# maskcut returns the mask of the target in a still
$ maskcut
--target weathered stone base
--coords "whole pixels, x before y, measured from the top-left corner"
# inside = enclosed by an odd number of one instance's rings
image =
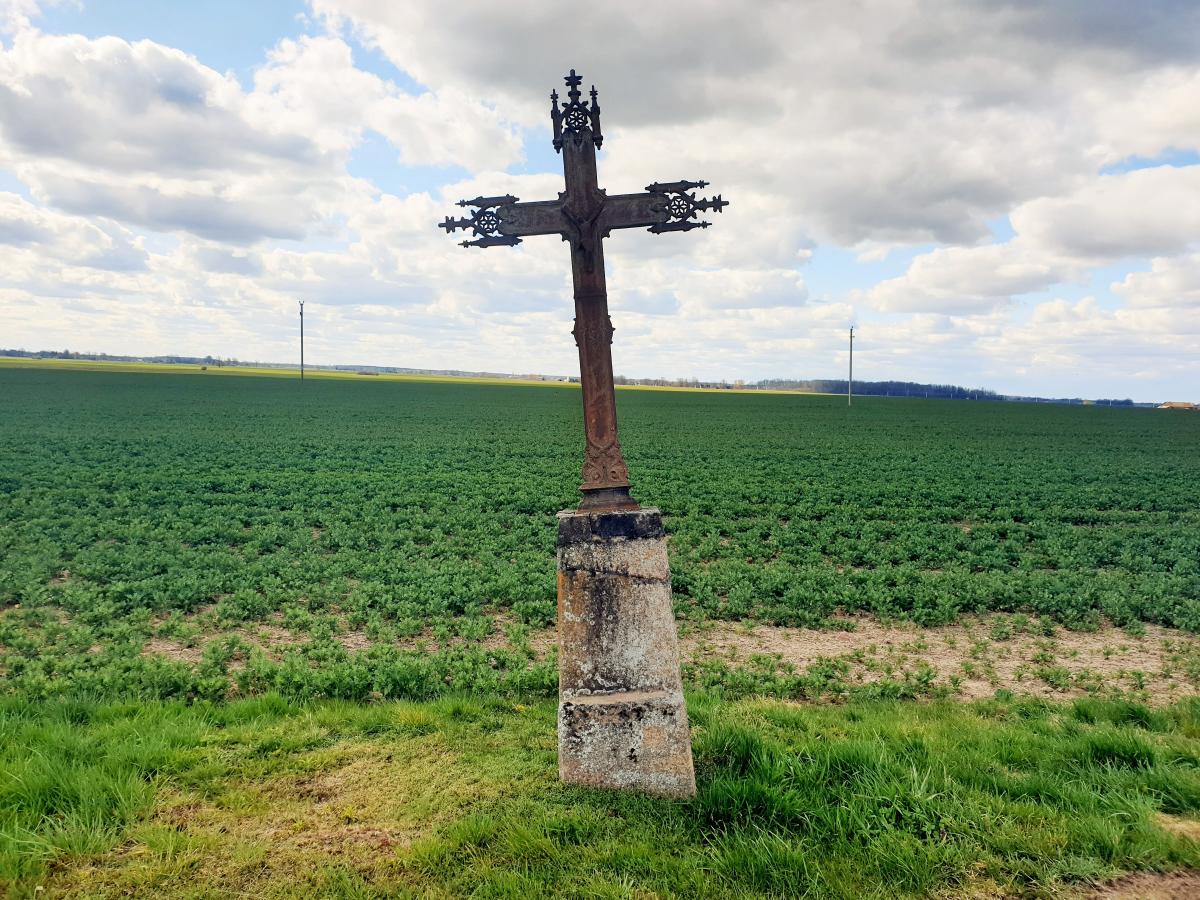
[[[615,694],[582,696],[560,702],[559,718],[560,754],[560,777],[564,782],[599,787],[632,789],[673,797],[689,797],[696,794],[686,711],[682,696],[663,693],[630,692]]]
[[[629,789],[673,797],[694,796],[695,786],[687,716],[683,698],[665,538],[658,509],[598,512],[565,511],[559,514],[558,569],[560,692],[559,723],[559,770],[563,782],[600,787]]]

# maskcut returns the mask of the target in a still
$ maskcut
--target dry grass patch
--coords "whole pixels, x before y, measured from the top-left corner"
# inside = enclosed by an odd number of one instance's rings
[[[220,742],[250,755],[231,768],[231,777],[190,788],[179,783],[163,790],[152,814],[114,851],[62,872],[48,883],[49,896],[117,897],[149,892],[162,897],[232,896],[297,897],[327,894],[330,872],[340,867],[368,881],[402,885],[409,880],[399,866],[397,853],[479,805],[494,803],[504,794],[528,789],[529,776],[490,770],[456,748],[435,712],[399,703],[386,721],[388,740],[338,740],[334,745],[296,753],[293,745],[327,739],[319,724],[292,721],[260,731],[239,730]]]
[[[1155,817],[1155,822],[1158,826],[1171,833],[1196,841],[1200,841],[1200,820],[1164,814],[1160,814]]]

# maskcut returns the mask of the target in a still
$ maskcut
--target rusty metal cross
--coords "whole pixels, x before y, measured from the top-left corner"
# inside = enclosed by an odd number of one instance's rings
[[[556,90],[550,94],[555,149],[562,153],[566,188],[556,200],[521,203],[512,195],[458,201],[459,206],[473,209],[469,217],[447,218],[439,226],[449,232],[469,228],[475,239],[462,241],[463,248],[520,244],[522,236],[557,235],[570,243],[576,317],[573,333],[579,352],[586,442],[580,510],[639,509],[630,492],[630,480],[618,437],[611,354],[613,328],[608,312],[602,241],[614,229],[645,227],[654,234],[708,227],[710,223],[698,219],[699,212],[720,211],[729,204],[719,196],[712,199],[697,198],[694,192],[708,183],[685,181],[650,184],[643,193],[608,195],[597,184],[596,150],[603,142],[596,88],[592,87],[589,101],[581,100],[581,77],[572,70],[565,78],[568,99],[560,102]]]

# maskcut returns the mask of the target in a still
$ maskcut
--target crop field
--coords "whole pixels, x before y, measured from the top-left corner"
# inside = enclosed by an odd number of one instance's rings
[[[327,380],[0,369],[0,604],[0,657],[9,685],[41,693],[137,687],[156,697],[223,691],[231,657],[248,655],[238,641],[196,642],[227,627],[263,624],[299,637],[280,658],[240,659],[240,679],[305,695],[421,696],[449,680],[457,686],[552,686],[553,668],[524,665],[521,634],[553,624],[555,512],[575,503],[581,440],[577,392],[535,387]],[[938,626],[977,613],[1029,613],[1072,628],[1149,623],[1200,631],[1200,417],[1146,410],[862,399],[851,410],[838,398],[625,391],[619,396],[624,438],[637,497],[662,508],[668,527],[678,616],[690,622],[751,619],[778,625],[822,625],[856,612]],[[150,640],[194,645],[204,664],[184,671],[141,652]],[[398,647],[422,636],[460,651],[436,662]],[[358,656],[333,639],[348,631],[362,635]]]
[[[807,878],[813,896],[919,896],[971,886],[1031,896],[1131,869],[1200,865],[1200,853],[1186,833],[1200,807],[1200,453],[1200,416],[1149,410],[864,398],[733,393],[621,390],[618,410],[636,498],[663,509],[696,734],[701,797],[693,806],[601,798],[553,785],[555,512],[576,503],[582,437],[577,389],[386,379],[263,377],[26,365],[0,368],[0,774],[0,882],[92,897],[153,890],[186,895],[201,868],[249,892],[369,896],[407,891],[457,894],[483,883],[493,896],[559,892],[574,877],[591,896],[787,894],[780,879]],[[408,782],[424,752],[443,760],[444,810]],[[373,805],[365,786],[379,782],[409,793],[400,805]],[[837,795],[848,816],[805,813],[821,790]],[[463,741],[492,748],[493,759],[467,764]],[[611,829],[611,817],[630,822],[632,845]],[[876,785],[868,798],[851,788],[860,775]],[[280,866],[295,864],[298,882],[279,882]],[[843,705],[800,707],[783,702],[820,699]]]

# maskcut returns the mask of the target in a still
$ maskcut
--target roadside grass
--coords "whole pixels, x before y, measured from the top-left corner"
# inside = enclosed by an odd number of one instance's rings
[[[553,702],[458,696],[419,703],[291,702],[274,695],[222,704],[0,701],[0,886],[14,896],[439,896],[743,897],[1050,896],[1126,871],[1200,867],[1200,844],[1187,836],[1200,807],[1200,699],[1154,709],[1136,703],[1090,699],[1063,705],[1034,700],[991,700],[972,704],[857,701],[842,705],[801,705],[754,699],[731,701],[702,691],[689,697],[700,794],[688,803],[564,787],[556,782]]]

